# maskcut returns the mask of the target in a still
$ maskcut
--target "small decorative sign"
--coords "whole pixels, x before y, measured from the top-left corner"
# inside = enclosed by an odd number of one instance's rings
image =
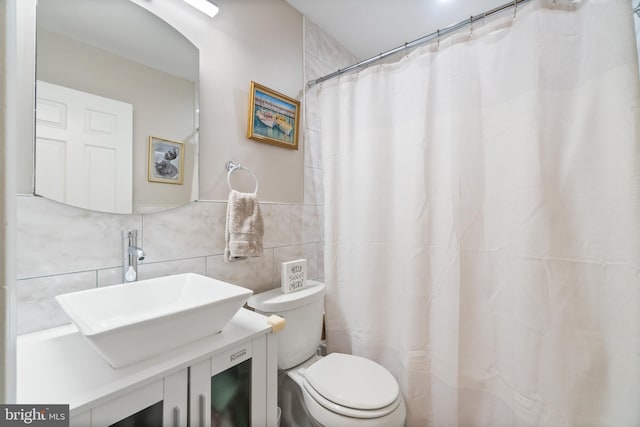
[[[290,293],[304,288],[306,284],[307,274],[307,259],[300,259],[282,263],[281,276],[281,284],[283,293]]]

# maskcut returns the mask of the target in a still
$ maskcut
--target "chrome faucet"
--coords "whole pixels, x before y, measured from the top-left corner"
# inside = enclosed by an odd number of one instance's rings
[[[137,246],[137,230],[134,229],[130,230],[122,230],[123,255],[122,283],[126,283],[136,281],[137,277],[137,269],[138,261],[143,261],[145,258],[144,250]]]

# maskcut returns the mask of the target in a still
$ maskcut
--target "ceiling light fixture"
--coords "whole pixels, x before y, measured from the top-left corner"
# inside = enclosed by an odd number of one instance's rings
[[[218,7],[212,3],[206,0],[183,0],[187,3],[210,17],[214,17],[218,12]]]

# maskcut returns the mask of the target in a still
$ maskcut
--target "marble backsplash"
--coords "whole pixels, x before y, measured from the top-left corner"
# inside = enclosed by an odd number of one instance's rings
[[[133,215],[118,215],[94,212],[70,207],[38,197],[18,196],[17,209],[18,333],[22,334],[69,323],[53,297],[58,294],[120,283],[122,274],[121,229],[139,229],[139,242],[146,254],[146,260],[138,266],[139,280],[180,273],[194,272],[237,284],[259,292],[280,286],[280,262],[301,258],[308,259],[309,279],[323,280],[323,224],[323,167],[315,90],[305,91],[303,103],[304,127],[301,147],[304,151],[304,201],[300,204],[261,203],[265,225],[264,256],[234,263],[225,263],[223,258],[226,201],[201,201],[160,213]],[[315,24],[305,18],[304,30],[305,46],[305,82],[357,62],[356,58]]]
[[[261,203],[265,226],[264,253],[262,257],[227,264],[223,258],[226,202],[197,202],[161,213],[138,215],[115,215],[74,208],[38,197],[20,196],[18,200],[18,293],[18,334],[69,323],[53,298],[57,294],[121,283],[122,271],[122,255],[121,230],[134,228],[139,230],[139,244],[145,251],[146,259],[139,264],[138,279],[142,280],[166,275],[193,272],[233,283],[259,292],[280,286],[280,262],[307,257],[309,268],[309,278],[321,280],[323,263],[322,206]]]

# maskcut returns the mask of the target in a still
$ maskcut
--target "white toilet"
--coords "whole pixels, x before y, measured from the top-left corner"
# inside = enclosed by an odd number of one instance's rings
[[[361,357],[334,352],[324,357],[315,355],[321,339],[324,305],[325,284],[307,280],[308,287],[288,294],[283,293],[280,288],[251,296],[247,304],[260,313],[267,315],[278,314],[286,319],[285,329],[278,334],[278,355],[279,381],[278,401],[282,411],[282,427],[324,426],[329,427],[404,427],[406,415],[406,408],[396,380],[385,368],[375,362]]]

